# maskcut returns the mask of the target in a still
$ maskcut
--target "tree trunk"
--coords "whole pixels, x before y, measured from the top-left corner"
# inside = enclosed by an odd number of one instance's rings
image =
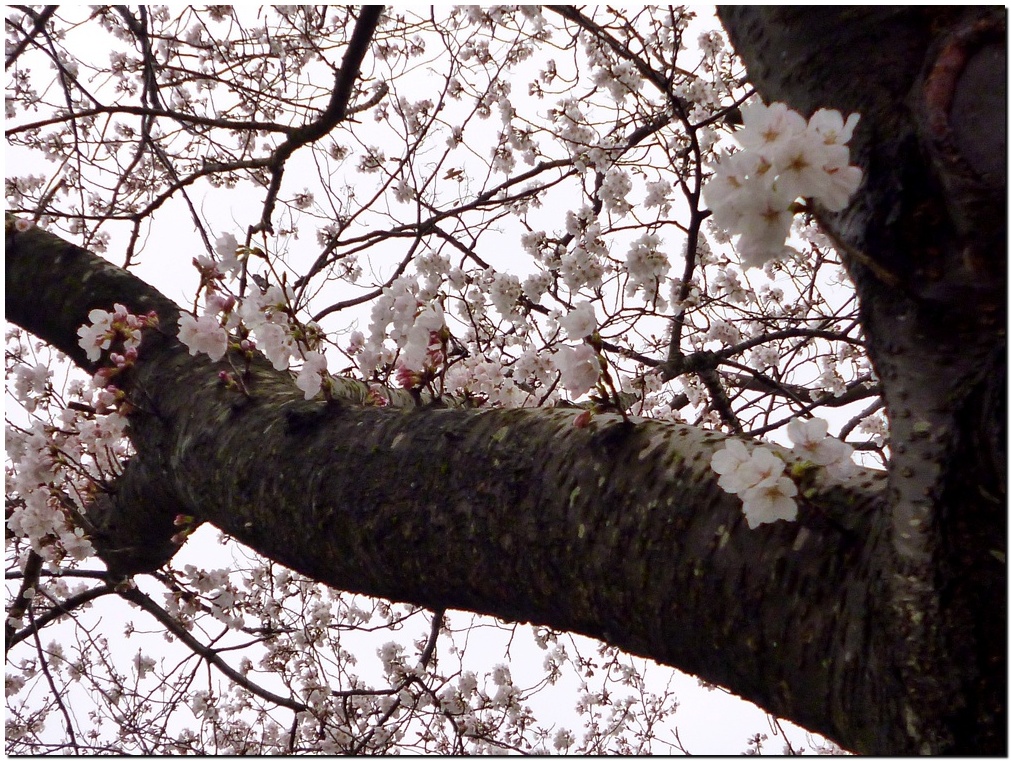
[[[739,7],[722,8],[719,14],[755,86],[766,101],[784,101],[808,115],[820,106],[862,115],[850,146],[866,177],[855,202],[842,213],[820,217],[837,240],[860,297],[861,320],[889,413],[892,457],[889,472],[887,547],[875,564],[888,589],[885,629],[905,693],[890,713],[903,719],[892,726],[886,752],[1006,753],[1006,330],[1006,83],[1006,15],[1003,8]]]

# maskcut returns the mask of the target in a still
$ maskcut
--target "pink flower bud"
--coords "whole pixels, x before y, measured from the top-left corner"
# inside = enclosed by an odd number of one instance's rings
[[[408,389],[414,388],[418,383],[420,379],[420,375],[416,372],[402,365],[398,369],[396,373],[396,380],[403,388]]]

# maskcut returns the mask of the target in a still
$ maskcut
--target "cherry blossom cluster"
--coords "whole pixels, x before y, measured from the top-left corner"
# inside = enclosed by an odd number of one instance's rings
[[[443,363],[445,358],[442,346],[448,335],[442,305],[430,296],[440,279],[446,263],[436,257],[425,267],[428,283],[422,288],[414,277],[402,276],[386,287],[373,305],[368,339],[356,338],[352,347],[363,376],[369,379],[379,367],[397,364],[397,379],[404,388],[414,388],[424,385]],[[387,339],[393,340],[398,349],[393,349],[386,343]]]
[[[663,309],[667,304],[665,299],[659,295],[659,289],[670,267],[670,261],[661,249],[662,241],[658,234],[646,233],[632,243],[627,256],[625,266],[628,276],[625,292],[629,297],[642,289],[646,301],[654,303],[657,307]]]
[[[561,384],[575,397],[581,396],[595,386],[601,374],[600,358],[595,347],[585,341],[576,346],[559,345],[555,354],[555,362],[561,374]],[[566,332],[570,340],[580,340],[592,337],[597,329],[597,322],[592,303],[585,301],[576,305],[574,309],[566,315],[558,318],[558,323]]]
[[[490,271],[465,275],[438,255],[428,255],[417,260],[418,275],[405,273],[388,285],[373,305],[368,335],[355,331],[347,349],[366,381],[392,368],[397,382],[405,388],[423,388],[438,375],[445,377],[439,391],[466,396],[478,396],[492,404],[516,406],[529,402],[532,397],[517,384],[551,387],[556,381],[575,398],[593,389],[602,373],[599,349],[592,343],[598,326],[591,302],[582,300],[568,314],[556,316],[558,325],[573,344],[558,344],[552,353],[539,352],[528,344],[526,315],[521,312],[522,299],[538,302],[545,290],[537,285],[547,277],[546,272],[532,275],[522,282],[517,276]],[[523,348],[508,370],[495,352],[484,352],[483,356],[462,357],[447,365],[446,348],[453,337],[439,295],[444,284],[462,292],[457,309],[463,319],[487,318],[488,302],[508,322],[514,325],[515,336],[509,342]],[[463,341],[471,343],[476,338],[468,331]]]
[[[523,406],[528,395],[518,386],[518,382],[534,379],[546,386],[542,378],[555,376],[555,369],[549,357],[545,355],[532,356],[533,352],[523,354],[520,359],[527,363],[522,365],[519,360],[513,367],[513,377],[508,377],[505,373],[501,362],[482,357],[468,357],[454,364],[446,373],[446,391],[457,396],[482,398],[492,405],[507,407]],[[530,375],[521,374],[516,370],[519,365],[525,371],[529,371]]]
[[[64,397],[56,394],[52,384],[53,370],[37,364],[33,367],[23,360],[24,347],[16,330],[7,335],[8,378],[13,376],[15,382],[7,388],[27,413],[48,413],[49,419],[33,419],[24,425],[15,425],[9,420],[5,432],[5,447],[8,461],[5,471],[5,487],[11,509],[7,519],[8,536],[25,540],[37,554],[55,567],[66,559],[77,562],[95,554],[85,527],[88,509],[102,484],[116,477],[131,452],[125,433],[127,419],[117,409],[123,402],[123,393],[99,374],[88,384],[78,380],[68,383]],[[121,314],[117,319],[128,324]],[[109,322],[96,315],[100,322]]]
[[[574,293],[583,287],[596,288],[601,286],[608,267],[605,261],[607,250],[606,242],[602,236],[601,222],[591,207],[585,206],[575,212],[566,212],[566,233],[575,238],[574,245],[568,250],[560,251],[558,271],[568,289]]]
[[[248,354],[255,350],[262,352],[277,370],[286,370],[293,359],[302,359],[302,365],[296,377],[296,385],[303,391],[306,399],[311,399],[323,389],[329,389],[329,377],[325,355],[318,350],[320,331],[314,324],[303,326],[293,319],[292,294],[287,288],[271,285],[262,290],[255,289],[241,300],[224,291],[221,283],[237,273],[241,265],[241,257],[249,256],[250,250],[240,246],[232,234],[224,234],[216,240],[217,261],[205,256],[195,258],[194,263],[201,275],[201,287],[205,292],[205,312],[197,317],[184,312],[180,315],[178,337],[192,355],[206,354],[214,361],[222,360],[231,345]],[[229,387],[239,387],[229,372],[222,370],[222,381]],[[242,337],[233,342],[231,333]]]
[[[797,516],[797,504],[795,498],[799,490],[790,475],[784,472],[786,464],[773,450],[763,447],[748,448],[739,440],[729,439],[723,448],[715,452],[711,459],[711,467],[719,475],[718,484],[727,493],[740,495],[743,505],[743,513],[750,529],[779,520],[794,521]],[[828,422],[817,417],[807,421],[795,419],[788,424],[787,433],[794,446],[794,452],[811,465],[823,467],[834,477],[843,478],[852,470],[852,446],[827,435]]]
[[[797,515],[797,505],[794,498],[798,491],[795,483],[784,473],[785,463],[768,448],[755,448],[749,451],[742,442],[732,439],[727,441],[725,447],[714,454],[711,461],[712,470],[720,474],[718,483],[723,490],[731,494],[739,494],[743,504],[743,512],[749,527],[753,529],[762,524],[782,520],[793,521]]]
[[[112,311],[93,309],[88,316],[88,323],[78,329],[79,343],[91,362],[99,362],[106,351],[106,359],[88,384],[76,380],[68,387],[75,409],[54,394],[51,382],[53,371],[37,363],[34,367],[19,361],[24,349],[16,332],[8,334],[8,375],[14,376],[13,395],[28,413],[55,406],[52,423],[37,419],[25,427],[7,426],[6,447],[9,463],[6,472],[6,492],[17,497],[6,525],[13,535],[27,540],[35,552],[54,565],[67,557],[76,562],[95,554],[85,529],[87,511],[100,485],[118,474],[131,451],[125,433],[129,406],[122,391],[110,381],[136,363],[143,328],[157,326],[157,314],[133,315],[123,304],[115,304]]]
[[[79,344],[84,349],[89,360],[93,362],[99,361],[102,351],[110,349],[114,342],[119,342],[125,351],[122,355],[114,353],[110,354],[109,360],[117,367],[123,367],[136,360],[137,350],[141,341],[141,332],[143,328],[157,326],[157,315],[153,312],[146,315],[133,315],[121,304],[115,304],[113,312],[99,309],[90,310],[88,317],[89,323],[78,328]]]
[[[860,116],[852,113],[845,121],[838,111],[822,109],[814,113],[809,120],[780,102],[767,106],[758,100],[742,108],[744,126],[736,135],[742,150],[721,155],[713,168],[714,174],[702,192],[712,212],[714,224],[739,237],[736,248],[745,266],[760,266],[791,251],[786,245],[797,198],[812,198],[831,212],[845,208],[862,179],[862,170],[849,164],[848,143]]]

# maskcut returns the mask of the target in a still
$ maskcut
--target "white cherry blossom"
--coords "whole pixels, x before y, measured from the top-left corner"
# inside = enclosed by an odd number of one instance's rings
[[[765,151],[778,148],[790,142],[794,137],[803,133],[806,123],[803,117],[798,113],[789,109],[784,103],[774,103],[768,106],[758,99],[740,108],[745,127],[737,135],[738,142],[746,149]]]
[[[89,360],[98,361],[101,356],[101,351],[110,347],[113,335],[112,330],[113,315],[105,310],[93,309],[88,314],[90,325],[82,325],[77,331],[79,338],[79,345],[84,349]]]
[[[711,459],[711,468],[720,475],[718,483],[723,490],[729,493],[737,493],[745,488],[751,483],[747,480],[742,481],[739,474],[744,466],[750,462],[751,456],[744,444],[736,439],[728,439],[723,449],[714,453]]]
[[[575,347],[562,345],[557,348],[555,356],[555,364],[561,374],[561,384],[575,397],[581,396],[594,387],[600,375],[600,365],[596,353],[592,347],[585,343]]]
[[[278,322],[263,322],[255,328],[255,332],[257,347],[271,362],[275,370],[287,369],[290,359],[295,354],[295,346],[290,334],[286,327]]]
[[[797,493],[797,487],[789,477],[784,475],[785,463],[768,448],[758,447],[749,452],[743,443],[734,439],[728,439],[723,449],[714,453],[711,459],[711,468],[721,475],[717,482],[726,493],[739,494],[742,500],[744,515],[750,528],[778,520],[796,520],[797,506],[794,498]]]
[[[826,165],[825,170],[826,180],[815,198],[830,211],[840,211],[848,205],[850,199],[859,186],[862,180],[862,171],[857,167],[845,165],[841,166]]]
[[[852,114],[844,121],[839,111],[827,109],[819,109],[809,118],[808,126],[818,134],[827,145],[843,145],[848,143],[860,118],[860,114]]]
[[[753,529],[762,524],[781,520],[792,521],[796,519],[798,511],[797,504],[794,498],[798,490],[793,481],[785,476],[771,476],[742,493],[742,509],[749,528]]]
[[[306,400],[311,399],[319,393],[323,379],[327,373],[327,362],[324,355],[316,351],[307,351],[305,355],[305,361],[296,378],[296,385],[304,393]]]
[[[824,466],[837,476],[845,476],[852,468],[851,456],[854,448],[840,440],[827,435],[828,422],[820,418],[815,418],[806,421],[794,418],[787,426],[787,434],[794,446],[794,453],[816,465]]]
[[[591,335],[596,331],[598,326],[592,304],[586,300],[578,304],[566,315],[558,317],[558,323],[566,332],[570,340],[577,340]]]
[[[441,305],[437,302],[427,306],[418,313],[414,320],[414,324],[408,329],[403,345],[401,360],[403,366],[413,371],[421,371],[424,366],[429,347],[432,341],[432,334],[441,330],[445,325],[445,316]]]
[[[220,260],[222,270],[226,272],[233,273],[237,272],[241,265],[241,262],[237,255],[239,244],[234,235],[230,233],[225,233],[217,238],[215,244],[215,252]]]
[[[228,336],[226,332],[214,318],[206,316],[195,318],[191,314],[184,313],[180,315],[178,339],[188,347],[190,354],[195,356],[199,353],[206,353],[214,362],[219,360],[227,353],[228,341]]]
[[[714,175],[704,189],[704,197],[713,213],[713,223],[739,238],[736,248],[745,266],[757,266],[790,253],[792,249],[785,244],[793,214],[792,205],[798,197],[812,198],[831,211],[838,211],[844,208],[862,180],[862,170],[849,164],[849,149],[844,145],[851,137],[859,117],[853,114],[845,120],[839,112],[821,109],[808,121],[781,103],[766,104],[756,101],[742,108],[744,126],[735,137],[744,151],[721,155],[713,165]]]

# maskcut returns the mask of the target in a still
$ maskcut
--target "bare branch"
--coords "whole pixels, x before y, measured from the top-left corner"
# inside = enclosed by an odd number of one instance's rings
[[[196,654],[211,664],[234,682],[258,696],[279,706],[291,709],[297,713],[310,710],[309,706],[294,700],[275,694],[251,681],[226,663],[213,648],[205,646],[177,623],[162,607],[158,605],[145,594],[136,588],[126,588],[118,590],[118,595],[135,604],[158,620],[163,626]]]
[[[22,40],[18,42],[7,56],[5,60],[5,69],[9,68],[20,56],[44,27],[55,12],[59,6],[55,5],[50,5],[44,7],[40,13],[35,12],[29,8],[24,9],[26,13],[33,17],[34,21],[32,29],[26,34]],[[7,20],[5,23],[10,24]]]

